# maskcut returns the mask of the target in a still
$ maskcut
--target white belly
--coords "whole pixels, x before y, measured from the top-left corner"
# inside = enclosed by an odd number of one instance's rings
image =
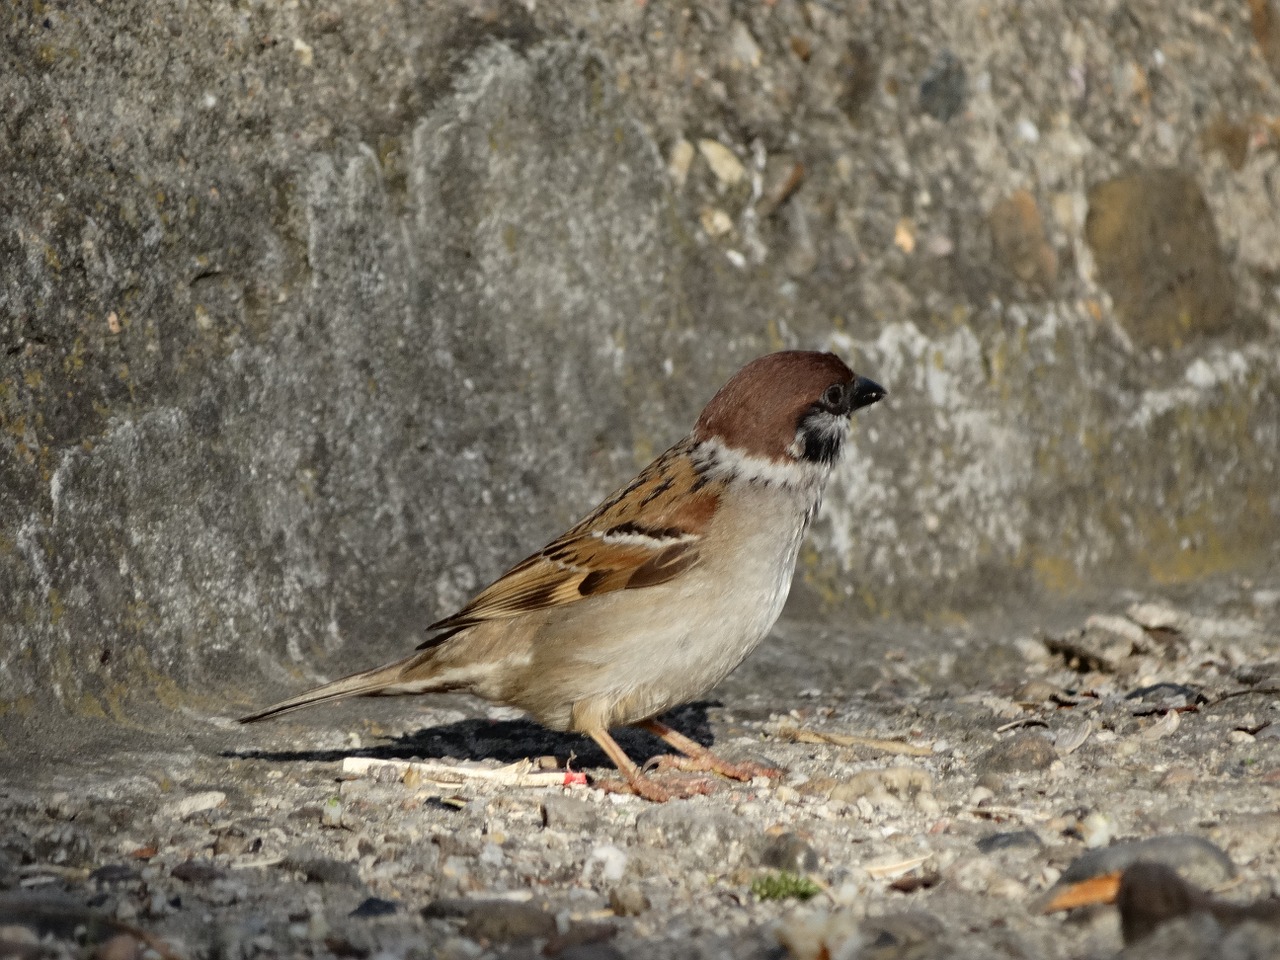
[[[552,658],[572,681],[574,701],[588,701],[586,713],[607,717],[607,725],[620,725],[647,718],[700,696],[735,668],[768,634],[785,604],[814,497],[775,487],[763,487],[735,500],[733,511],[725,510],[708,531],[706,543],[711,547],[728,544],[729,550],[702,549],[698,566],[670,583],[600,597],[587,618],[588,604],[582,604],[583,636],[562,638],[572,644]]]

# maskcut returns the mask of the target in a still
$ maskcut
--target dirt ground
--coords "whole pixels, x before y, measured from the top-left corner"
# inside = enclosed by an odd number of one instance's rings
[[[52,721],[30,740],[9,726],[0,800],[0,950],[3,956],[364,957],[1003,957],[1274,956],[1280,952],[1278,928],[1252,923],[1229,929],[1202,916],[1181,920],[1124,949],[1116,909],[1103,906],[1047,915],[1039,908],[1064,871],[1090,850],[1124,850],[1134,840],[1164,839],[1159,857],[1223,899],[1244,903],[1280,893],[1280,582],[1233,579],[1180,592],[1115,595],[1085,605],[926,628],[888,622],[820,627],[791,620],[708,700],[674,713],[670,722],[732,758],[762,760],[787,770],[778,781],[719,782],[711,794],[658,806],[583,785],[524,786],[488,781],[445,783],[392,766],[344,774],[346,758],[472,762],[492,769],[526,759],[603,777],[607,761],[587,740],[545,732],[514,712],[459,697],[351,702],[247,729],[232,722],[240,707],[75,728]],[[661,752],[659,742],[636,732],[621,741],[638,760]]]

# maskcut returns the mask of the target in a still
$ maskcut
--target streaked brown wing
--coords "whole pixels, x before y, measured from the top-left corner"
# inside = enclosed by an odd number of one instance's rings
[[[430,625],[433,630],[454,629],[494,619],[504,619],[622,589],[636,589],[663,583],[697,564],[699,545],[720,497],[719,483],[707,483],[697,472],[687,456],[688,440],[659,457],[628,486],[618,491],[570,531],[507,572],[455,614]]]

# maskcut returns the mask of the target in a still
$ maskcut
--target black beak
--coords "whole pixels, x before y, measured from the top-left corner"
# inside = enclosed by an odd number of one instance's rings
[[[875,382],[865,377],[859,376],[854,380],[849,393],[849,413],[873,404],[884,398],[887,394],[887,390]]]

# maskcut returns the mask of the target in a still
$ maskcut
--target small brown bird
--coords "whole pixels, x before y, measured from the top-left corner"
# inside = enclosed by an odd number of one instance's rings
[[[829,353],[784,351],[757,358],[732,377],[708,403],[691,432],[569,531],[508,571],[456,613],[430,625],[437,634],[404,659],[320,686],[242,719],[246,724],[314,704],[348,697],[462,691],[525,710],[549,729],[585,733],[598,743],[624,776],[627,789],[649,800],[666,801],[673,792],[643,775],[607,731],[630,724],[657,734],[687,758],[673,765],[745,780],[770,770],[755,764],[732,764],[653,718],[704,693],[729,673],[762,641],[778,618],[790,588],[799,548],[848,433],[850,414],[885,397],[886,391]]]

